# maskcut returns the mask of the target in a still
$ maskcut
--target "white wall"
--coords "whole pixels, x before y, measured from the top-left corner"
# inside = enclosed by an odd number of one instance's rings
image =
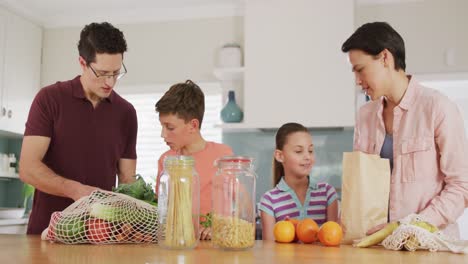
[[[413,2],[381,5],[373,5],[359,6],[356,10],[356,27],[368,22],[379,21],[384,21],[388,22],[401,34],[405,41],[407,58],[407,71],[414,73],[462,72],[468,71],[468,27],[468,1],[464,0],[426,0]],[[453,50],[453,65],[447,65],[445,59],[445,55],[448,50]]]
[[[200,81],[215,81],[212,73],[218,49],[227,42],[235,41],[244,44],[243,17],[227,17],[204,19],[151,23],[136,25],[115,25],[123,30],[127,38],[129,50],[125,60],[129,73],[122,81],[124,85],[137,85],[155,83],[171,83],[188,78]],[[358,5],[355,9],[355,26],[372,21],[387,21],[398,30],[406,41],[408,71],[413,73],[468,72],[468,17],[465,13],[468,9],[468,0],[425,0],[411,2],[380,5]],[[62,29],[44,29],[44,47],[41,84],[45,85],[61,80],[69,79],[80,73],[77,60],[77,50],[76,46],[81,28],[66,28]],[[445,53],[449,50],[453,50],[454,65],[448,66],[445,62]]]
[[[243,19],[239,17],[229,17],[225,18],[216,18],[127,25],[114,25],[124,32],[128,46],[128,51],[124,60],[129,73],[121,80],[121,85],[141,85],[157,83],[175,83],[189,78],[198,81],[214,81],[215,79],[212,73],[217,61],[217,52],[225,43],[234,41],[243,45]],[[81,73],[78,63],[78,56],[77,45],[81,28],[44,29],[43,57],[41,86],[47,85],[60,80],[68,80]]]

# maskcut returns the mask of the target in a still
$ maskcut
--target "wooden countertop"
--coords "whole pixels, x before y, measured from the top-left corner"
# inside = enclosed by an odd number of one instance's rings
[[[214,263],[260,263],[264,264],[279,263],[296,264],[301,263],[316,264],[339,263],[367,263],[376,264],[387,263],[392,264],[403,263],[407,264],[416,263],[468,263],[468,255],[440,252],[419,251],[415,252],[385,250],[380,247],[365,249],[360,249],[345,245],[338,247],[324,247],[319,244],[283,244],[272,242],[257,241],[253,249],[242,251],[225,251],[213,248],[209,242],[201,242],[196,249],[181,251],[160,249],[157,244],[80,245],[68,245],[52,243],[40,240],[40,236],[12,235],[0,235],[0,263],[13,263],[17,264],[28,263],[39,264],[52,263],[68,264],[97,263],[129,263],[133,264],[144,263],[201,263],[205,264]]]

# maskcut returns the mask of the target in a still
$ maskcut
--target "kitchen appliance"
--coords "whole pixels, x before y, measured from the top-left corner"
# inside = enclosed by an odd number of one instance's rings
[[[19,219],[23,217],[25,213],[25,208],[10,208],[0,207],[0,219]]]

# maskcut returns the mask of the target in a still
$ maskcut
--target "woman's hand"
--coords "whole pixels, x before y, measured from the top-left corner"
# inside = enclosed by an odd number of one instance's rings
[[[211,227],[205,227],[207,228],[201,227],[200,232],[200,240],[211,240],[211,234],[212,236]]]
[[[383,223],[385,224],[382,224],[375,226],[367,231],[366,234],[368,236],[380,230],[385,227],[388,223]]]

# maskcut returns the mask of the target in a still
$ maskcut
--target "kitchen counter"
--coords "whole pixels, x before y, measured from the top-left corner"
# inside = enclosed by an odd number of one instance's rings
[[[65,264],[100,263],[110,264],[121,263],[201,263],[205,264],[212,263],[286,263],[290,264],[307,263],[317,263],[321,264],[334,263],[387,263],[391,264],[400,263],[410,264],[415,263],[468,263],[468,255],[440,252],[419,251],[415,252],[385,250],[380,247],[365,249],[360,249],[345,245],[338,247],[324,247],[319,244],[283,244],[272,242],[257,241],[253,249],[242,251],[225,251],[212,248],[210,242],[201,242],[196,249],[183,251],[160,249],[157,244],[129,244],[107,245],[66,245],[41,241],[40,236],[12,235],[0,235],[0,263],[13,263],[17,264],[28,263],[38,264],[53,263]]]

